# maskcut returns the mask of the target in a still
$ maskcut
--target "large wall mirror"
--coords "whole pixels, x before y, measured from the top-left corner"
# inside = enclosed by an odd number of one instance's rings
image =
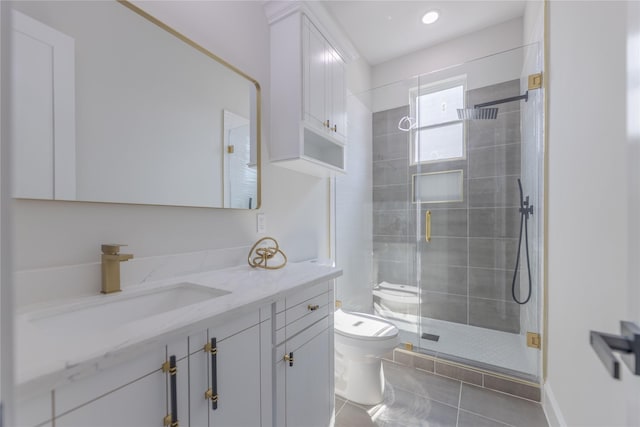
[[[256,209],[260,203],[260,91],[258,82],[127,2],[107,1],[87,2],[13,1],[12,70],[13,190],[16,198],[227,208]]]

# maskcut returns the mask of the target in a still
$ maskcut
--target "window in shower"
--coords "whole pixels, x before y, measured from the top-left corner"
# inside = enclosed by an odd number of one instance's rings
[[[414,89],[411,93],[411,110],[415,112],[416,124],[412,132],[412,164],[416,164],[447,160],[465,159],[464,128],[464,122],[458,119],[456,109],[464,109],[464,97],[466,80],[463,76]]]

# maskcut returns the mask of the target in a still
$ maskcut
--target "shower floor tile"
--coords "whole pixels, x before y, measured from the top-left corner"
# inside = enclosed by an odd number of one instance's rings
[[[414,369],[384,361],[385,387],[384,401],[378,405],[366,406],[336,398],[336,418],[335,427],[366,427],[370,426],[401,427],[431,427],[435,426],[452,427],[516,427],[520,426],[535,427],[549,427],[540,404],[499,393],[467,385],[455,380],[441,382],[441,378]]]

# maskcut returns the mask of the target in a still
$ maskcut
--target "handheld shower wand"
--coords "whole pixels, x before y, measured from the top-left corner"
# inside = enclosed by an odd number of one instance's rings
[[[520,231],[516,261],[512,284],[512,297],[515,302],[521,305],[526,304],[530,300],[532,293],[532,284],[529,253],[528,236],[528,229],[527,225],[530,215],[533,215],[533,206],[529,206],[529,195],[524,199],[521,181],[518,177],[517,181],[519,186],[520,200],[520,207],[519,211],[521,216]],[[517,275],[519,267],[520,253],[522,241],[523,229],[524,225],[525,239],[525,245],[527,262],[528,280],[528,293],[525,300],[519,300],[516,296],[515,288]]]

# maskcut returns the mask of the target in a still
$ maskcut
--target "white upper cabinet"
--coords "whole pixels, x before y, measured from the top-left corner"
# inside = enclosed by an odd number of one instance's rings
[[[339,139],[346,142],[347,119],[346,104],[346,67],[344,62],[337,52],[333,51],[331,57],[330,65],[331,89],[331,114],[330,114],[333,131]]]
[[[336,172],[345,172],[346,136],[346,65],[342,57],[312,21],[303,13],[299,11],[271,23],[271,160],[282,166],[317,176],[328,176]]]
[[[329,136],[344,144],[345,140],[345,63],[337,52],[307,17],[303,15],[303,76],[304,98],[304,123],[322,134],[329,132]]]

